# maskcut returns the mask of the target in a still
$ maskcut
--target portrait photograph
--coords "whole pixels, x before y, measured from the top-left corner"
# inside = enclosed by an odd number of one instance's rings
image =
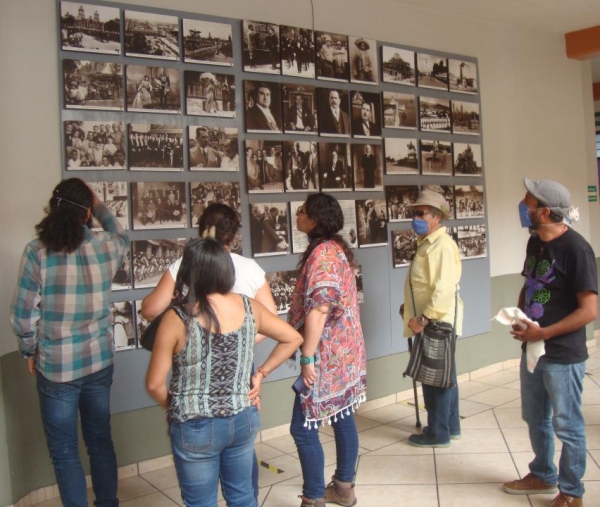
[[[136,339],[133,304],[131,301],[124,301],[122,302],[111,302],[110,306],[114,346],[116,352],[136,348]]]
[[[320,182],[321,191],[353,191],[354,179],[351,158],[352,154],[350,145],[343,143],[324,143],[322,142],[318,144],[319,152]]]
[[[183,255],[183,251],[188,239],[182,238],[177,238],[173,239],[136,240],[132,241],[133,271],[134,289],[156,287],[161,277],[173,262]]]
[[[455,185],[455,195],[456,217],[457,219],[484,218],[484,196],[483,185],[475,185],[463,186]]]
[[[132,182],[131,186],[133,230],[175,228],[187,228],[187,208],[184,182]]]
[[[119,8],[73,2],[61,1],[61,16],[60,20],[61,38],[61,46],[63,50],[110,54],[121,54],[121,37],[120,12]]]
[[[348,36],[329,32],[315,31],[315,38],[316,66],[316,75],[318,79],[334,81],[348,81],[350,74],[348,52]]]
[[[452,118],[453,122],[452,129],[452,133],[457,134],[480,135],[480,112],[478,103],[460,101],[452,100]]]
[[[370,144],[353,144],[352,147],[354,174],[354,186],[356,191],[370,191],[383,189],[383,177],[382,148],[380,144],[376,143]]]
[[[270,23],[247,20],[243,20],[242,25],[242,37],[243,45],[242,49],[243,65],[243,70],[247,72],[251,72],[271,74],[281,74],[280,39],[280,34],[279,25]]]
[[[350,82],[378,85],[379,76],[377,52],[377,44],[376,40],[350,36],[348,41],[350,64]]]
[[[383,91],[383,119],[384,127],[388,128],[407,129],[417,129],[417,97],[413,95],[395,92]]]
[[[282,143],[283,149],[284,179],[284,188],[286,192],[309,192],[318,190],[319,170],[318,147],[317,142],[307,141],[285,141]]]
[[[412,221],[412,210],[409,206],[413,205],[417,200],[420,190],[418,185],[385,185],[385,193],[387,209],[387,217],[390,222]]]
[[[281,91],[280,84],[246,80],[244,82],[245,120],[246,132],[281,133],[282,129],[281,98]]]
[[[465,259],[482,258],[487,256],[487,243],[486,226],[482,224],[477,225],[463,226],[457,227],[457,239],[456,239],[461,259]]]
[[[128,290],[132,288],[131,258],[130,250],[127,250],[122,264],[118,268],[113,278],[111,286],[111,291]]]
[[[318,133],[317,124],[317,107],[316,90],[314,86],[308,85],[301,85],[289,83],[283,83],[281,88],[283,99],[283,130],[287,133],[316,135]]]
[[[288,203],[282,202],[270,202],[268,203],[258,203],[250,205],[251,213],[250,219],[251,225],[251,234],[252,252],[254,257],[259,257],[281,255],[285,255],[290,253],[290,246],[288,212]]]
[[[461,60],[453,59],[449,59],[449,69],[450,91],[454,92],[474,94],[478,94],[477,64],[473,62],[468,62]]]
[[[88,182],[87,184],[91,187],[100,202],[104,203],[120,223],[125,230],[129,230],[128,183],[124,182]],[[99,221],[94,217],[92,217],[92,230],[99,231],[104,230]]]
[[[404,230],[396,230],[391,232],[393,267],[396,268],[409,266],[410,263],[414,257],[417,247],[417,237],[412,229],[406,229]]]
[[[183,129],[177,126],[165,124],[147,124],[131,123],[129,127],[129,165],[131,171],[183,171]]]
[[[245,144],[246,170],[248,190],[249,193],[281,193],[284,191],[283,168],[283,150],[281,141],[253,140],[246,139]]]
[[[126,169],[125,144],[125,136],[122,122],[108,121],[103,122],[97,121],[86,121],[64,121],[64,133],[63,138],[66,170],[122,170]]]
[[[64,108],[69,109],[85,109],[102,110],[123,111],[124,107],[123,78],[123,66],[117,63],[103,62],[87,60],[79,60],[63,59],[64,90]]]
[[[286,26],[281,25],[280,30],[281,64],[282,74],[286,76],[294,76],[313,79],[315,78],[315,51],[313,31],[308,29]]]
[[[320,136],[350,137],[351,129],[349,114],[349,102],[348,91],[340,89],[324,88],[317,88],[318,120]]]
[[[352,133],[355,138],[369,138],[380,139],[382,132],[381,107],[381,97],[379,93],[375,93],[358,91],[353,91],[350,93],[351,101],[352,127]]]
[[[382,46],[382,80],[389,83],[400,84],[408,86],[415,86],[416,82],[415,57],[415,52],[388,46]]]
[[[240,186],[239,182],[190,182],[190,204],[192,219],[191,227],[197,228],[199,223],[199,219],[208,206],[215,203],[225,204],[237,212],[240,222],[242,218]]]
[[[481,145],[472,143],[460,143],[454,142],[454,172],[455,176],[482,176],[482,158]]]
[[[384,161],[386,174],[419,174],[419,159],[417,149],[418,143],[416,138],[394,138],[386,137],[384,141],[385,151],[385,157]]]
[[[420,130],[427,132],[444,132],[449,133],[451,129],[450,100],[446,99],[434,98],[421,96],[419,99],[419,110]]]
[[[380,246],[388,244],[386,205],[385,199],[369,199],[365,200],[356,200],[358,231],[358,242],[360,248]]]
[[[135,321],[137,342],[138,348],[141,348],[141,343],[140,343],[142,335],[150,323],[151,321],[146,320],[142,315],[141,311],[142,309],[142,300],[137,300],[134,307],[135,311]]]
[[[344,217],[344,226],[339,233],[348,243],[353,248],[358,248],[358,236],[357,232],[358,228],[357,224],[356,203],[354,200],[338,200]]]
[[[175,61],[179,60],[179,28],[178,17],[138,11],[124,10],[125,42],[125,56],[131,56]]]
[[[420,140],[421,173],[424,175],[431,175],[452,176],[452,143],[444,141],[430,140]]]
[[[449,206],[448,215],[449,213],[449,219],[453,219],[456,218],[455,203],[455,191],[454,186],[448,185],[444,185],[431,184],[427,185],[422,185],[421,191],[425,190],[429,190],[438,193],[444,197]]]
[[[184,62],[226,66],[233,66],[232,28],[230,24],[213,22],[202,20],[184,19],[183,20],[183,40]]]
[[[235,99],[235,78],[233,75],[208,72],[184,70],[186,102],[186,111],[187,115],[208,116],[231,118],[236,118]]]
[[[291,302],[291,297],[298,279],[299,273],[297,270],[291,270],[287,271],[269,272],[265,276],[271,290],[278,314],[285,314],[288,312]]]
[[[222,171],[239,171],[238,136],[238,129],[233,127],[203,126],[192,125],[188,127],[189,166],[190,170],[194,171],[199,170]]]
[[[446,90],[448,90],[448,67],[447,58],[436,55],[421,53],[417,53],[417,82],[419,87]]]
[[[131,112],[176,113],[181,113],[180,80],[180,75],[178,70],[174,68],[144,66],[139,65],[126,65],[127,87],[127,110]]]
[[[305,251],[308,245],[308,238],[307,234],[298,230],[297,225],[297,218],[303,208],[304,200],[300,200],[298,201],[290,201],[290,208],[291,242],[291,253],[297,254]],[[352,201],[353,205],[354,201]]]

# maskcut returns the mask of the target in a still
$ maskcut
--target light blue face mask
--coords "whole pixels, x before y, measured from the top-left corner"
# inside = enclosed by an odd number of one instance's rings
[[[426,234],[428,231],[429,227],[428,222],[422,219],[414,217],[412,221],[412,228],[415,233],[420,236]]]
[[[525,202],[521,201],[518,206],[521,225],[524,228],[533,228],[534,226],[531,220],[530,215],[530,211],[528,207]]]

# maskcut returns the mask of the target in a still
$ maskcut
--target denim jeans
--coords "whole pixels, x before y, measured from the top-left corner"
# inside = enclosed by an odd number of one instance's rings
[[[435,442],[440,443],[446,443],[450,442],[450,435],[460,435],[461,431],[460,427],[459,408],[459,396],[456,373],[456,366],[454,366],[453,378],[455,386],[451,388],[441,388],[422,384],[422,388],[424,401],[427,412],[427,421],[428,433]]]
[[[219,418],[197,418],[181,423],[171,420],[170,427],[171,443],[175,466],[183,500],[187,507],[213,507],[217,506],[218,484],[220,479],[223,494],[228,507],[257,507],[253,486],[252,475],[254,455],[254,441],[260,429],[260,418],[256,407],[250,407],[231,417]]]
[[[86,483],[78,448],[78,412],[81,419],[82,432],[90,460],[93,489],[96,499],[94,505],[98,507],[111,507],[118,506],[117,491],[118,483],[116,458],[111,436],[110,415],[110,391],[114,369],[112,365],[102,370],[71,382],[57,383],[46,379],[41,373],[37,372],[37,387],[39,395],[42,419],[50,455],[52,459],[62,503],[66,507],[87,507]]]
[[[310,499],[323,498],[325,490],[324,465],[324,455],[322,446],[319,439],[319,432],[313,426],[310,430],[304,426],[305,418],[301,410],[300,399],[298,394],[295,399],[290,430],[297,447],[303,475],[303,497]],[[353,410],[349,409],[350,415],[346,415],[343,410],[344,418],[338,413],[336,422],[332,422],[336,447],[336,468],[334,476],[337,480],[345,482],[354,482],[356,471],[356,465],[358,454],[358,437]]]
[[[523,354],[520,368],[522,407],[522,417],[528,423],[530,440],[536,458],[529,464],[530,472],[548,484],[557,484],[561,492],[571,496],[582,497],[584,493],[584,487],[581,480],[585,472],[586,464],[586,445],[585,424],[581,409],[585,362],[573,364],[559,364],[548,361],[541,357],[533,373],[527,371],[525,354]],[[554,433],[562,441],[562,447],[558,472],[554,463]]]

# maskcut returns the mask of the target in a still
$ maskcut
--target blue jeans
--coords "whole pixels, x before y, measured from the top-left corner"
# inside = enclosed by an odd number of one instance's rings
[[[456,373],[456,366],[454,366],[453,380],[455,385],[451,388],[441,388],[422,384],[422,388],[424,401],[427,412],[427,421],[428,433],[434,442],[441,443],[446,443],[450,442],[450,435],[460,435],[461,431],[460,427],[459,408],[459,396]]]
[[[304,426],[305,420],[300,404],[300,397],[296,395],[293,410],[290,432],[294,439],[297,447],[303,475],[303,497],[310,499],[318,499],[324,496],[325,489],[324,466],[324,455],[322,446],[319,439],[319,432],[313,426],[310,430]],[[350,407],[350,415],[346,415],[344,410],[344,419],[338,413],[336,422],[332,422],[336,447],[336,468],[334,476],[337,480],[345,482],[353,482],[355,478],[358,449],[358,435],[355,422],[354,413]]]
[[[218,490],[218,483],[220,479],[223,495],[229,507],[257,507],[253,486],[252,474],[254,455],[254,441],[260,429],[260,418],[256,407],[250,407],[231,417],[219,418],[197,418],[181,423],[171,420],[170,433],[174,462],[183,499],[186,507],[213,507],[217,506]]]
[[[584,493],[584,487],[581,480],[585,472],[586,464],[586,445],[585,424],[581,409],[585,361],[577,364],[561,364],[550,362],[541,356],[533,373],[527,371],[525,354],[523,354],[520,368],[522,407],[522,417],[528,423],[530,439],[535,458],[529,465],[530,472],[548,484],[558,484],[559,490],[563,493],[571,496],[582,497]],[[562,441],[562,446],[558,474],[554,461],[554,433]]]
[[[43,424],[62,502],[64,507],[87,507],[86,483],[78,448],[78,412],[80,415],[83,436],[90,460],[93,488],[96,499],[94,505],[98,507],[112,507],[120,505],[117,496],[117,463],[111,436],[110,415],[110,392],[114,368],[112,365],[102,370],[71,382],[57,383],[46,379],[41,373],[37,372],[37,383]]]

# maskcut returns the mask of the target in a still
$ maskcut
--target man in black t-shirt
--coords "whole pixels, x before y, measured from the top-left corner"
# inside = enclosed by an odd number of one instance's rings
[[[559,493],[552,503],[552,507],[580,507],[583,503],[584,487],[581,480],[585,472],[586,460],[585,424],[581,410],[585,362],[588,358],[585,326],[597,318],[598,279],[594,252],[586,240],[566,224],[577,214],[570,204],[570,193],[561,184],[548,180],[533,181],[525,178],[526,195],[519,208],[522,227],[530,227],[532,235],[528,243],[524,267],[522,273],[526,280],[519,297],[519,306],[535,324],[524,322],[525,328],[513,327],[512,335],[522,342],[521,379],[522,417],[528,423],[530,440],[535,456],[529,465],[530,473],[522,479],[504,484],[504,491],[513,494],[546,494],[555,492],[558,484]],[[527,371],[525,354],[527,343],[544,340],[545,354],[541,357],[532,373]],[[554,462],[554,434],[562,441],[562,448],[558,473]]]

